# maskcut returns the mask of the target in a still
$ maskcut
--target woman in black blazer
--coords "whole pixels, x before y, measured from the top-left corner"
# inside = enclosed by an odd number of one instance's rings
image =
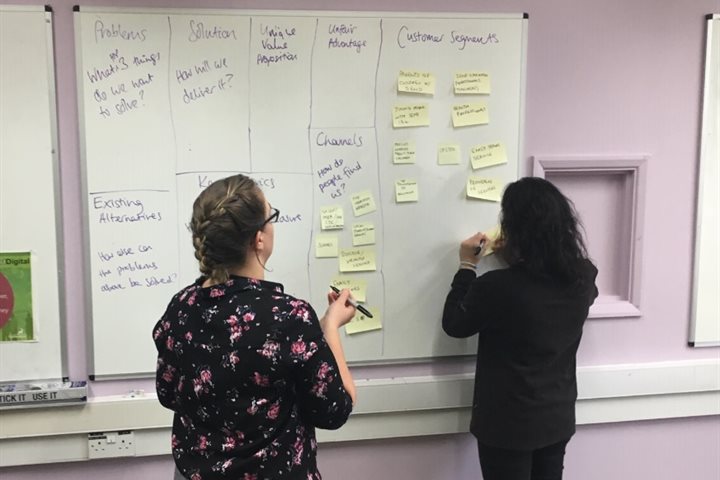
[[[488,240],[481,232],[463,241],[460,247],[460,267],[454,278],[445,303],[442,322],[444,332],[453,337],[462,338],[479,335],[472,417],[470,429],[478,441],[480,462],[484,480],[554,480],[562,478],[565,447],[575,431],[576,371],[576,354],[589,308],[598,294],[595,284],[597,270],[588,258],[577,216],[570,201],[552,184],[540,178],[523,178],[507,187],[502,199],[501,234],[495,246],[496,251],[508,264],[507,268],[488,272],[477,278],[475,272],[479,249]]]

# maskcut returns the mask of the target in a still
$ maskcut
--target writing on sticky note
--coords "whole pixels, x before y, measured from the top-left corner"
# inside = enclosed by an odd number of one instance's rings
[[[342,272],[351,272],[372,271],[376,270],[375,250],[371,248],[352,248],[350,249],[341,249],[339,253],[339,270]]]
[[[416,151],[415,142],[409,141],[403,142],[395,142],[393,148],[393,164],[411,164],[415,163]]]
[[[379,309],[372,307],[365,307],[372,313],[373,317],[369,318],[362,314],[361,312],[357,311],[354,317],[349,323],[345,325],[346,334],[350,335],[365,332],[378,330],[382,329]]]
[[[371,223],[354,223],[352,226],[352,232],[353,246],[357,246],[370,245],[375,244],[375,226]]]
[[[500,202],[504,185],[500,180],[493,178],[477,177],[473,176],[468,178],[466,189],[466,193],[467,197],[496,202]]]
[[[410,179],[402,179],[395,182],[396,203],[413,202],[417,202],[419,199],[418,185],[416,180]]]
[[[321,229],[323,230],[342,229],[344,225],[344,216],[342,207],[338,206],[326,206],[320,208]]]
[[[315,254],[317,258],[329,258],[338,256],[339,247],[339,243],[337,235],[319,235],[316,239],[316,243]]]
[[[440,144],[438,147],[437,160],[439,165],[454,165],[460,163],[461,154],[460,149],[460,145],[456,144]]]
[[[359,216],[367,214],[376,211],[376,205],[372,193],[369,191],[363,191],[352,195],[351,200],[353,211],[355,216]]]
[[[452,119],[454,128],[461,127],[487,124],[489,123],[488,110],[485,102],[478,102],[476,103],[470,103],[455,105],[452,108]]]
[[[473,146],[470,153],[472,168],[474,169],[478,169],[492,166],[507,163],[507,153],[504,145],[500,143],[492,143]]]
[[[496,226],[489,230],[484,233],[487,238],[488,243],[483,250],[482,256],[487,256],[495,252],[495,245],[501,234],[501,229],[500,225],[496,225]]]
[[[457,72],[454,77],[454,94],[490,94],[490,75],[484,72]]]
[[[411,104],[409,105],[395,105],[393,109],[393,128],[402,128],[424,126],[430,126],[429,108],[428,104]]]
[[[435,91],[435,78],[433,74],[429,72],[412,71],[406,70],[400,70],[397,83],[398,92],[412,93],[434,95]]]
[[[348,289],[354,299],[360,302],[365,302],[367,295],[367,281],[348,277],[337,277],[332,280],[331,284],[340,290],[344,289]]]

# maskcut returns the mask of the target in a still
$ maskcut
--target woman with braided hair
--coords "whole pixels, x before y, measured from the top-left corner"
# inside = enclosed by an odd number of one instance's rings
[[[350,292],[328,293],[329,307],[320,321],[309,304],[284,292],[283,285],[264,280],[265,264],[273,251],[274,223],[279,219],[279,211],[271,207],[254,181],[243,175],[235,175],[213,183],[202,192],[194,203],[191,223],[192,237],[201,277],[174,296],[153,332],[158,354],[156,386],[158,397],[163,406],[174,411],[172,449],[176,467],[175,477],[196,480],[221,479],[263,480],[280,478],[310,480],[321,480],[316,463],[315,428],[337,429],[346,422],[355,400],[355,387],[342,350],[339,331],[354,316],[354,308],[348,302]]]

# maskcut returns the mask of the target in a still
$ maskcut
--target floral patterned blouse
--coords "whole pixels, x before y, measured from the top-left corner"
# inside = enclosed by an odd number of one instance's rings
[[[352,409],[351,398],[344,388],[335,359],[323,336],[316,314],[309,304],[284,293],[282,284],[234,276],[223,284],[202,288],[203,277],[174,296],[161,320],[155,326],[153,336],[158,352],[156,387],[159,399],[163,406],[174,411],[172,449],[176,465],[184,476],[193,480],[222,479],[262,480],[288,479],[321,480],[316,463],[316,444],[314,428],[337,429],[345,423]]]

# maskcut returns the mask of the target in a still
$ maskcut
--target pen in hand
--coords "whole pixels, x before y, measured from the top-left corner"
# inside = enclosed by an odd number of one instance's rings
[[[479,245],[480,246],[477,246],[474,252],[475,256],[476,256],[481,253],[482,250],[485,244],[485,242],[486,241],[482,240]]]
[[[363,314],[369,318],[373,318],[373,316],[371,312],[363,306],[358,304],[354,299],[350,298],[348,298],[348,303],[354,307]],[[340,290],[331,284],[330,287],[336,294],[340,294]]]

